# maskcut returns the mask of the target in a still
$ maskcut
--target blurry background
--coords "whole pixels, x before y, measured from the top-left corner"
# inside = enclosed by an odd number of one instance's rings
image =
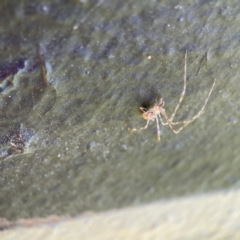
[[[239,80],[240,6],[237,1],[165,1],[71,0],[37,1],[31,0],[12,1],[2,0],[0,4],[0,109],[0,216],[9,220],[16,220],[21,218],[44,217],[51,215],[76,215],[86,211],[100,211],[152,202],[158,200],[212,192],[218,190],[239,188],[240,152],[239,120],[240,116],[239,106],[240,88]],[[161,142],[157,143],[156,123],[152,123],[147,130],[131,133],[127,131],[125,124],[131,127],[142,127],[146,122],[141,118],[140,106],[150,107],[157,98],[163,97],[168,115],[172,113],[178,101],[183,87],[184,55],[188,49],[188,74],[186,95],[176,117],[176,122],[193,117],[200,109],[216,77],[216,85],[203,115],[183,130],[180,134],[176,135],[166,126],[161,126]]]

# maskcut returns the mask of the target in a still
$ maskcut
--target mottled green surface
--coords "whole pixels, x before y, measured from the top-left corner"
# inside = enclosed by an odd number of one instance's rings
[[[5,1],[0,2],[0,77],[2,89],[0,99],[1,113],[0,154],[0,217],[14,219],[53,214],[70,214],[75,215],[83,211],[108,209],[179,196],[230,188],[238,188],[240,172],[239,99],[240,95],[239,68],[240,60],[239,35],[240,29],[239,20],[240,6],[237,1],[182,1],[180,6],[178,1],[120,1],[114,0],[90,1],[66,1],[62,0],[48,1]],[[125,123],[132,127],[139,127],[145,124],[138,109],[142,106],[149,106],[158,97],[164,97],[166,112],[171,113],[176,105],[183,88],[184,55],[188,48],[188,76],[186,96],[175,120],[189,119],[200,110],[215,77],[217,82],[204,114],[176,136],[167,126],[161,126],[162,140],[158,144],[156,133],[155,122],[145,131],[131,133],[126,130]],[[10,144],[19,132],[25,144],[24,153],[11,154],[15,151]],[[47,85],[43,80],[40,54],[47,70]]]

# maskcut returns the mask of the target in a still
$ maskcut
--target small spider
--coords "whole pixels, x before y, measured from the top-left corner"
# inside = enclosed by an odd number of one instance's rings
[[[160,135],[159,118],[162,125],[168,125],[175,134],[177,134],[182,130],[189,124],[201,116],[203,113],[210,96],[213,90],[214,84],[215,86],[216,78],[214,81],[205,101],[200,111],[194,116],[191,119],[180,122],[175,122],[173,121],[176,113],[179,107],[183,100],[186,90],[187,68],[187,52],[186,50],[185,56],[184,77],[184,83],[183,90],[178,103],[174,111],[170,117],[168,117],[167,113],[163,107],[165,103],[161,97],[159,101],[156,100],[155,105],[151,108],[148,110],[142,107],[140,107],[140,109],[143,113],[142,112],[142,116],[147,122],[145,126],[140,128],[128,128],[129,131],[134,131],[146,129],[148,126],[150,121],[152,121],[156,120],[157,128],[157,133],[158,141],[160,141]],[[177,130],[176,131],[173,127],[174,125],[177,125],[182,124],[182,126]],[[162,116],[164,118],[166,122],[163,121]]]

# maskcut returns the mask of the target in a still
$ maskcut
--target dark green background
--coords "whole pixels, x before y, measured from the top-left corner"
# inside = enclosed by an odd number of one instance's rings
[[[0,4],[0,74],[1,86],[0,105],[1,109],[0,138],[0,216],[11,220],[36,216],[76,214],[89,210],[97,211],[150,202],[157,200],[233,188],[239,188],[240,164],[239,108],[240,82],[239,66],[240,62],[240,6],[238,1],[153,1],[136,1],[105,0],[100,1],[76,0],[34,1],[30,0],[12,1],[2,0]],[[175,121],[189,119],[200,110],[215,77],[217,82],[204,114],[176,136],[167,126],[161,126],[162,141],[158,144],[155,122],[145,131],[131,133],[126,130],[125,123],[132,127],[144,126],[145,122],[141,117],[139,106],[148,106],[154,102],[155,98],[164,97],[166,111],[170,115],[177,103],[183,87],[184,57],[186,49],[188,50],[188,74],[186,95]],[[11,141],[20,133],[26,145],[24,152],[10,155]],[[47,84],[43,82],[40,55],[47,70]],[[5,84],[12,78],[12,84]]]

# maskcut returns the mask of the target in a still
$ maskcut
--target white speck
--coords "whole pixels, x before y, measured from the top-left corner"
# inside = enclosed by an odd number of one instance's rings
[[[178,9],[182,9],[184,7],[180,5],[177,5],[173,8]]]
[[[73,31],[74,30],[78,29],[78,25],[74,25],[73,27]]]
[[[45,5],[42,7],[42,10],[47,13],[49,12],[49,7]]]

